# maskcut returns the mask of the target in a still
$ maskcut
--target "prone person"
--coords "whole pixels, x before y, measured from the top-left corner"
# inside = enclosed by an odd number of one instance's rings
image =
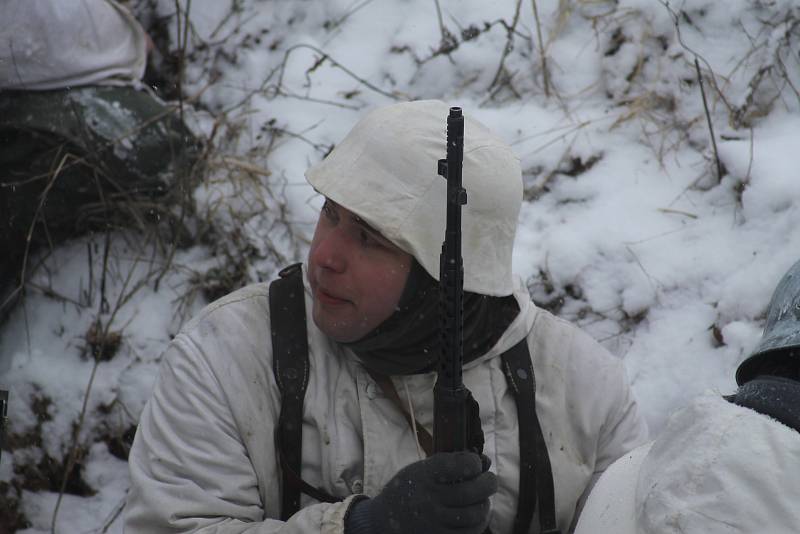
[[[800,461],[800,261],[790,268],[777,285],[768,308],[766,325],[760,342],[753,352],[737,369],[736,380],[739,387],[733,395],[723,397],[711,394],[700,397],[671,417],[666,428],[655,441],[626,454],[609,468],[592,491],[577,525],[576,534],[699,534],[768,532],[772,534],[789,534],[800,532],[800,483],[796,474]]]
[[[7,316],[20,295],[31,270],[33,252],[93,230],[142,225],[145,221],[171,217],[171,208],[193,188],[188,187],[199,158],[200,144],[179,115],[177,108],[160,100],[142,82],[145,71],[149,38],[140,24],[126,8],[114,0],[3,0],[0,4],[0,204],[0,249],[0,324]]]

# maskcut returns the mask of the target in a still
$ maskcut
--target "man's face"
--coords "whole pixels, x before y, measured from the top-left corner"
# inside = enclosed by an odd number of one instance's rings
[[[396,308],[405,285],[412,262],[412,256],[399,249],[357,216],[343,207],[326,199],[319,218],[309,252],[308,265],[308,276],[313,295],[313,320],[321,331],[338,342],[351,342],[359,340],[393,314]]]

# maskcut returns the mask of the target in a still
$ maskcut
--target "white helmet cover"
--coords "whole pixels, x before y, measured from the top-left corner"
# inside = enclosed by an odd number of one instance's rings
[[[375,109],[359,121],[339,145],[322,161],[307,170],[306,179],[318,192],[362,218],[400,248],[414,257],[438,281],[440,252],[445,233],[446,215],[446,180],[437,174],[437,161],[446,157],[446,121],[450,108],[441,101],[417,101],[397,104]],[[465,115],[463,185],[469,200],[462,208],[462,254],[464,261],[464,287],[466,291],[492,296],[511,295],[513,287],[511,269],[513,244],[522,197],[521,166],[510,146],[478,122]]]

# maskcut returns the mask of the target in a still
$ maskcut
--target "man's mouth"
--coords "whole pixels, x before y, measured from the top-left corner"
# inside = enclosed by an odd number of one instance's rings
[[[316,294],[317,299],[322,303],[328,305],[332,306],[343,305],[349,303],[350,301],[346,299],[336,296],[330,293],[319,287],[317,287]]]

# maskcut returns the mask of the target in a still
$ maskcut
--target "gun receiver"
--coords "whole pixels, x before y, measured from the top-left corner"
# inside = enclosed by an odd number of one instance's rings
[[[434,389],[434,451],[439,452],[453,452],[467,449],[467,401],[469,393],[462,381],[463,347],[463,260],[461,254],[461,206],[467,203],[467,195],[462,183],[464,128],[464,119],[461,108],[451,106],[447,120],[447,142],[446,159],[438,160],[438,173],[447,180],[447,213],[445,236],[440,257],[440,309],[442,340],[442,352],[438,376]]]

